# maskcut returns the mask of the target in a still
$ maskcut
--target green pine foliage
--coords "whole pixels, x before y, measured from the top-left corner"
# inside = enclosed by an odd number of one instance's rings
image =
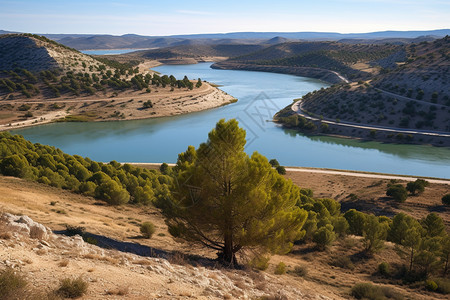
[[[157,171],[138,168],[128,164],[122,165],[114,161],[107,164],[101,163],[76,155],[72,156],[64,153],[60,150],[53,147],[37,144],[33,144],[20,136],[2,132],[0,136],[0,173],[4,175],[18,177],[77,192],[103,200],[112,205],[118,205],[128,203],[133,203],[147,205],[152,203],[159,199],[165,199],[169,193],[168,185],[170,181],[169,177]]]

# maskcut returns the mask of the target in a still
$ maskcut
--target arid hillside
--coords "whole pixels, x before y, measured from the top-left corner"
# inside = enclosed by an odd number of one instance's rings
[[[288,117],[294,115],[300,115],[310,120],[314,123],[299,129],[309,133],[331,134],[388,141],[426,143],[438,145],[448,145],[448,138],[444,137],[450,130],[450,92],[449,88],[450,80],[448,74],[450,70],[449,49],[449,37],[429,42],[423,42],[402,47],[406,59],[402,62],[393,60],[388,63],[389,57],[377,60],[379,71],[363,80],[333,85],[329,88],[309,93],[302,97],[298,103],[297,109],[293,109],[289,106],[277,115],[281,117]],[[282,123],[292,127],[299,127],[295,124],[283,118]],[[429,132],[428,136],[415,134],[420,132]],[[441,138],[436,139],[434,133],[442,134]],[[322,120],[328,123],[322,126]]]

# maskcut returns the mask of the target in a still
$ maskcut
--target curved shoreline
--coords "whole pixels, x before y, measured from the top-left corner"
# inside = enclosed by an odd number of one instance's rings
[[[302,101],[301,99],[286,107],[274,115],[274,121],[281,124],[284,127],[297,130],[302,133],[353,139],[362,140],[368,140],[389,143],[407,144],[428,145],[439,147],[450,147],[450,132],[431,131],[419,130],[404,128],[387,127],[368,124],[364,124],[342,121],[337,121],[324,118],[320,118],[313,114],[307,112],[302,109]],[[297,115],[313,123],[317,128],[311,129],[302,130],[302,128],[291,126],[280,118],[292,116]],[[325,131],[322,127],[324,123],[327,126]],[[280,116],[281,113],[286,115]]]
[[[319,68],[307,67],[274,66],[268,65],[256,65],[240,63],[226,62],[219,62],[211,65],[211,69],[236,70],[243,70],[250,71],[267,72],[276,73],[306,77],[321,80],[331,84],[341,83],[343,82],[347,84],[348,80],[338,73],[334,71]]]
[[[221,107],[230,104],[235,103],[237,99],[218,88],[206,82],[199,90],[185,91],[173,94],[169,92],[164,95],[164,92],[151,94],[144,93],[138,94],[125,94],[112,98],[108,97],[84,98],[54,99],[50,100],[46,99],[35,99],[20,101],[12,101],[9,103],[36,105],[54,103],[62,104],[64,109],[54,111],[39,111],[31,109],[36,116],[30,119],[13,121],[0,124],[0,132],[5,131],[46,124],[57,121],[70,116],[82,116],[84,120],[78,119],[78,122],[98,122],[117,121],[138,120],[173,116],[198,112]],[[109,114],[117,109],[123,112],[123,117],[116,116],[114,117],[108,116],[105,118],[99,116],[95,119],[85,117],[91,113],[95,113],[102,109],[111,106]],[[153,107],[146,109],[142,109],[142,102],[151,100]],[[85,107],[87,103],[90,106],[97,106],[86,110]],[[117,106],[121,104],[128,105],[125,109]],[[130,97],[134,101],[130,104]],[[68,119],[65,121],[77,121]]]

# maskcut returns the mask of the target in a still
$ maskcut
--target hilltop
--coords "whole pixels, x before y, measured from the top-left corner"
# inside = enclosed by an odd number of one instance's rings
[[[293,74],[303,76],[317,78],[333,83],[341,82],[347,79],[352,80],[357,79],[368,78],[373,72],[377,72],[377,67],[391,65],[398,61],[402,61],[405,56],[404,50],[402,46],[390,44],[377,45],[361,44],[352,44],[336,42],[289,42],[278,44],[249,54],[231,58],[227,60],[214,64],[212,68],[229,69],[254,70]],[[345,77],[346,79],[340,77],[339,74]]]
[[[199,79],[190,81],[187,77],[179,79],[172,76],[155,74],[149,69],[151,65],[140,60],[132,60],[122,63],[102,57],[92,57],[41,36],[26,34],[0,35],[0,99],[4,100],[0,108],[0,130],[40,124],[58,119],[66,121],[94,121],[136,119],[180,114],[207,109],[224,105],[236,100],[222,91]]]

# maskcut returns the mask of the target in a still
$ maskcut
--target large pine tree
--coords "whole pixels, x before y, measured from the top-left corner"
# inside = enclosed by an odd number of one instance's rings
[[[246,130],[239,128],[237,121],[233,119],[226,122],[223,118],[209,134],[207,142],[200,145],[197,150],[191,145],[186,152],[180,154],[174,172],[174,184],[171,199],[163,204],[163,213],[167,219],[171,232],[192,241],[196,241],[219,252],[219,259],[228,264],[236,264],[235,253],[245,247],[260,247],[273,253],[285,253],[290,250],[294,241],[300,239],[304,233],[302,227],[307,217],[307,213],[296,206],[300,193],[299,188],[279,174],[269,163],[265,157],[256,152],[249,157],[244,151]]]

